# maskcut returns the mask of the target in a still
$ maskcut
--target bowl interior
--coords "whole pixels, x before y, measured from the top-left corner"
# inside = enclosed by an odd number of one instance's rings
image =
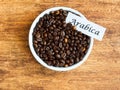
[[[73,65],[68,67],[56,67],[47,65],[36,53],[33,46],[33,39],[32,34],[36,25],[40,18],[44,16],[45,14],[49,14],[49,12],[54,11],[61,9],[65,10],[70,11],[79,15],[83,18],[86,19],[84,16],[84,15],[77,11],[73,9],[65,7],[53,7],[55,8],[51,8],[46,10],[40,14],[38,16],[33,22],[30,29],[29,36],[29,46],[32,53],[36,60],[41,64],[49,69],[57,71],[67,71],[75,68],[79,66],[86,60],[90,53],[93,45],[93,38],[90,38],[90,43],[89,48],[86,54],[81,61],[76,64]]]

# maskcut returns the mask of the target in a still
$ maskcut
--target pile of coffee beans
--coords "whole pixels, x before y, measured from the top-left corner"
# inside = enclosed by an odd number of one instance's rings
[[[38,23],[36,25],[34,29],[33,36],[33,45],[36,52],[39,57],[47,64],[51,66],[60,67],[67,67],[75,64],[79,62],[83,59],[84,55],[86,54],[89,47],[90,41],[90,37],[87,36],[76,30],[76,28],[69,23],[65,23],[65,20],[69,11],[63,10],[61,9],[56,11],[52,11],[48,14],[45,14],[44,16],[40,18]]]

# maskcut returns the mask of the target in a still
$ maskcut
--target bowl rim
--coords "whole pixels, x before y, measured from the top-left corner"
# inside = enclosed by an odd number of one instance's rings
[[[87,52],[81,61],[71,66],[67,67],[56,67],[47,65],[41,58],[37,55],[33,46],[33,38],[32,34],[36,25],[41,17],[42,17],[46,14],[47,14],[51,11],[60,10],[58,9],[68,10],[73,12],[79,15],[83,18],[86,19],[84,15],[78,11],[74,9],[67,7],[52,7],[54,8],[50,8],[44,11],[37,16],[33,22],[30,28],[28,39],[29,41],[29,47],[31,52],[34,57],[40,64],[49,69],[57,71],[66,71],[71,70],[76,68],[85,62],[90,54],[91,51],[93,46],[93,42],[94,42],[93,38],[90,37],[90,44]]]

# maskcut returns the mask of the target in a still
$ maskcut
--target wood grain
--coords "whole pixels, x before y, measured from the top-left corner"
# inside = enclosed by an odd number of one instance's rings
[[[65,0],[0,0],[0,90],[120,90],[120,0]],[[54,7],[55,6],[67,6],[75,9],[79,11],[85,15],[89,20],[99,24],[107,28],[104,38],[101,42],[96,40],[95,40],[93,49],[91,54],[85,63],[79,67],[73,70],[65,72],[58,72],[49,70],[40,65],[33,57],[29,49],[28,42],[28,35],[30,26],[33,21],[37,15],[43,11],[48,8]]]

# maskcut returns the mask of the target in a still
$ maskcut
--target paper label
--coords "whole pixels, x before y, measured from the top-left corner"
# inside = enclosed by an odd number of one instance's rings
[[[80,31],[85,34],[91,37],[101,41],[104,35],[106,28],[103,27],[99,25],[89,21],[88,20],[74,14],[70,12],[69,11],[67,18],[66,19],[66,23],[70,23],[74,26],[76,26],[76,28],[79,32]]]

